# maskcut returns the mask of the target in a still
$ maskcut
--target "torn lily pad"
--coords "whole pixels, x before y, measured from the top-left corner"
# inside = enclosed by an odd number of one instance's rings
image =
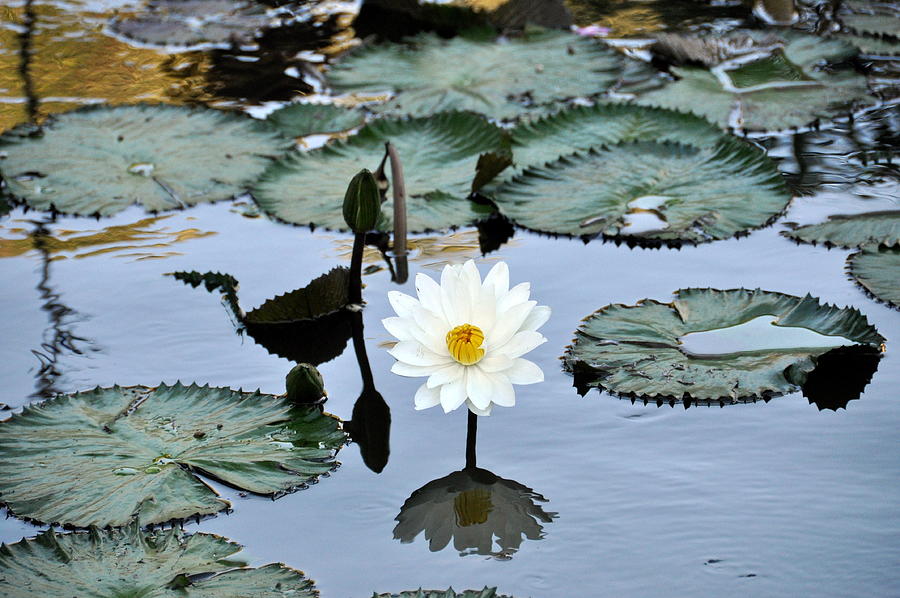
[[[298,137],[316,134],[327,134],[338,133],[362,126],[365,122],[365,114],[359,109],[347,108],[330,104],[295,103],[280,109],[269,115],[267,120],[286,135],[292,137]]]
[[[219,110],[160,105],[133,105],[113,107],[89,107],[51,117],[35,136],[30,136],[15,129],[0,137],[0,150],[7,154],[0,162],[0,171],[12,195],[38,210],[55,210],[66,214],[111,216],[137,203],[150,213],[182,208],[196,204],[227,199],[245,190],[261,174],[274,158],[288,150],[292,143],[263,122]]]
[[[351,137],[308,152],[294,152],[271,166],[255,186],[253,194],[261,209],[280,220],[293,224],[323,227],[333,230],[347,230],[341,207],[347,184],[363,167],[375,172],[383,159],[385,143],[389,141],[395,146],[402,162],[405,179],[409,232],[423,232],[467,225],[489,213],[490,209],[467,200],[475,180],[480,154],[507,151],[508,143],[502,131],[479,116],[471,113],[449,112],[425,118],[403,119],[381,119],[371,122]],[[383,205],[379,230],[392,230],[393,201],[389,198]]]
[[[900,308],[900,246],[888,247],[880,247],[868,246],[848,257],[848,268],[855,281],[874,297],[896,308]]]
[[[568,32],[534,29],[522,35],[498,41],[462,36],[447,40],[433,34],[422,34],[411,39],[407,45],[386,44],[364,47],[350,54],[337,63],[328,74],[328,82],[337,93],[351,92],[370,96],[388,91],[394,94],[391,100],[372,109],[381,113],[423,116],[449,110],[468,110],[503,119],[516,117],[531,107],[566,98],[590,96],[604,92],[617,82],[624,59],[613,50],[592,40],[576,36]]]
[[[101,388],[57,397],[31,406],[0,425],[0,450],[5,457],[0,465],[0,499],[15,515],[36,521],[78,526],[123,526],[133,519],[144,525],[215,513],[231,506],[196,475],[204,475],[238,489],[272,497],[301,488],[337,467],[333,457],[345,440],[338,420],[316,409],[296,410],[282,397],[178,383],[174,386]]]
[[[502,213],[521,226],[541,232],[590,238],[601,235],[654,243],[702,242],[728,238],[768,224],[785,209],[791,198],[776,167],[762,152],[736,139],[725,138],[712,147],[700,148],[668,143],[626,143],[565,157],[544,166],[528,168],[522,175],[496,189],[494,200]]]
[[[123,528],[103,530],[93,527],[86,532],[58,533],[51,528],[33,538],[2,546],[0,553],[4,598],[29,598],[109,596],[134,597],[186,596],[200,598],[282,598],[289,595],[293,598],[315,598],[319,595],[312,582],[301,572],[281,564],[271,564],[256,568],[247,568],[246,563],[232,558],[243,547],[220,536],[204,533],[187,534],[177,528],[144,532],[136,522]]]
[[[777,130],[807,125],[819,119],[830,119],[852,106],[873,103],[875,99],[868,96],[866,78],[849,68],[824,68],[825,64],[845,61],[857,53],[853,45],[839,40],[786,32],[781,32],[781,43],[774,46],[768,42],[769,54],[749,62],[717,65],[709,70],[687,66],[671,68],[677,80],[661,89],[648,92],[635,100],[640,104],[686,111],[705,117],[725,128],[734,127],[749,130]]]
[[[858,310],[822,304],[812,296],[800,297],[760,290],[681,289],[673,302],[667,303],[646,299],[633,306],[617,304],[607,306],[589,316],[577,331],[575,341],[565,355],[565,368],[575,374],[575,384],[584,395],[591,386],[621,396],[660,402],[711,403],[728,404],[761,399],[798,390],[815,367],[817,358],[839,346],[868,345],[880,351],[885,340]],[[772,317],[776,328],[769,332],[775,336],[770,348],[698,354],[684,350],[683,337],[689,334],[737,327],[765,316]],[[797,331],[795,327],[834,339],[829,345],[811,346],[780,344],[778,335]]]
[[[253,39],[256,32],[270,24],[274,20],[266,13],[265,8],[253,3],[233,0],[152,0],[147,6],[146,12],[127,19],[113,20],[110,24],[111,30],[120,35],[144,43],[162,46],[187,46],[203,43],[247,42]]]
[[[900,210],[889,211],[873,212],[850,215],[834,215],[822,223],[800,226],[796,226],[791,230],[782,231],[783,235],[795,240],[810,243],[818,243],[845,248],[854,248],[869,244],[900,245]]]
[[[451,588],[447,590],[425,590],[421,589],[402,592],[398,594],[385,593],[381,594],[374,594],[372,598],[512,598],[508,596],[499,594],[498,595],[496,587],[492,588],[485,587],[483,590],[468,590],[461,592],[456,592]]]

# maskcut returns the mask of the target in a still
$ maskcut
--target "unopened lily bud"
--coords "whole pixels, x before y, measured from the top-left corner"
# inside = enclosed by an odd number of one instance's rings
[[[360,234],[374,229],[378,221],[381,211],[381,204],[380,193],[376,179],[369,170],[364,169],[353,177],[348,186],[343,203],[343,214],[345,221],[354,233]]]
[[[314,403],[318,401],[326,394],[324,388],[324,381],[317,368],[310,364],[302,363],[295,366],[286,376],[286,391],[287,399],[292,403]]]

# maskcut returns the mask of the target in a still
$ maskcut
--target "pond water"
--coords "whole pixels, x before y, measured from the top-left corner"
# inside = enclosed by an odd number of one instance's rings
[[[368,469],[354,443],[339,451],[340,468],[311,487],[275,500],[247,495],[210,481],[233,505],[233,512],[184,524],[185,530],[218,533],[242,544],[252,566],[281,561],[312,577],[323,598],[366,596],[421,587],[459,590],[489,586],[514,597],[623,596],[900,596],[900,464],[896,433],[900,423],[900,363],[894,343],[900,338],[900,314],[867,296],[844,272],[849,251],[796,243],[780,235],[786,222],[815,223],[831,214],[896,209],[900,187],[895,169],[885,166],[877,183],[858,183],[854,151],[897,147],[897,104],[851,124],[844,118],[822,130],[759,138],[804,190],[778,222],[742,238],[674,249],[647,249],[543,236],[520,230],[499,249],[482,258],[475,228],[413,238],[409,283],[395,285],[377,252],[366,253],[364,337],[376,387],[391,408],[390,459],[380,474]],[[247,310],[349,261],[350,235],[280,224],[257,215],[245,198],[153,217],[135,207],[103,220],[42,214],[17,207],[0,221],[0,309],[6,325],[0,352],[1,401],[14,409],[43,397],[101,386],[190,382],[280,394],[292,364],[238,333],[218,294],[184,285],[165,274],[185,270],[224,272],[240,281],[239,302]],[[721,408],[643,405],[595,391],[580,397],[560,360],[583,317],[608,304],[671,299],[674,290],[695,287],[765,289],[858,308],[887,340],[884,356],[862,395],[836,411],[819,409],[798,392],[764,401]],[[549,341],[528,355],[546,373],[544,383],[516,387],[516,408],[499,408],[478,423],[477,465],[486,471],[478,482],[450,476],[466,464],[466,412],[414,411],[412,398],[421,381],[393,375],[381,319],[394,315],[386,296],[392,289],[414,294],[412,279],[421,272],[437,278],[443,265],[472,258],[483,274],[499,259],[508,262],[513,283],[531,281],[533,297],[554,311],[542,331]],[[27,3],[53,27],[34,36],[37,116],[94,101],[189,101],[231,106],[247,96],[232,79],[218,80],[229,52],[207,47],[170,55],[128,44],[99,32],[112,10],[135,10],[136,5],[117,2]],[[434,481],[416,500],[446,501],[447,486],[466,492],[441,511],[468,532],[492,509],[526,510],[530,537],[486,550],[460,548],[418,518],[410,495]],[[0,65],[7,96],[0,108],[0,129],[29,119],[18,75],[17,41],[26,4],[6,3]],[[328,393],[325,410],[349,421],[363,384],[351,345],[341,356],[320,366]],[[330,52],[348,36],[332,16],[353,6],[327,6],[321,27],[334,27],[327,35],[302,37],[304,49]],[[0,523],[0,541],[11,543],[43,529],[10,516]],[[275,77],[270,90],[248,102],[258,106],[290,99],[298,87]],[[642,33],[667,16],[645,8],[634,17]],[[722,28],[705,5],[695,18]],[[721,14],[727,23],[740,3],[728,3]],[[33,233],[40,228],[51,236],[36,247]],[[480,482],[504,487],[489,497]]]

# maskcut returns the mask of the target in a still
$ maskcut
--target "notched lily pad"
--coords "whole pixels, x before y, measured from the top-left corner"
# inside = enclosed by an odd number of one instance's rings
[[[33,538],[0,547],[0,568],[2,575],[4,598],[42,598],[70,596],[183,596],[201,598],[281,598],[287,595],[297,598],[315,598],[319,595],[312,582],[303,573],[280,564],[271,564],[256,568],[246,568],[244,562],[230,558],[241,550],[241,546],[222,537],[204,533],[187,534],[177,528],[142,533],[138,524],[134,523],[124,528],[103,530],[92,527],[89,531],[60,534],[50,529]]]
[[[846,0],[840,3],[836,16],[843,28],[852,32],[880,37],[900,38],[900,9],[895,2],[866,0]]]
[[[763,316],[774,316],[776,326],[804,328],[824,335],[837,337],[835,344],[841,346],[865,345],[880,353],[885,340],[858,310],[821,304],[812,296],[800,297],[759,290],[682,289],[675,293],[676,299],[668,304],[646,299],[633,306],[609,305],[589,316],[577,331],[575,341],[565,355],[565,368],[575,374],[575,384],[583,394],[593,387],[621,396],[665,403],[681,401],[685,404],[727,404],[764,399],[798,390],[816,368],[817,359],[834,347],[790,347],[698,355],[684,351],[680,338],[687,334],[737,326]]]
[[[22,414],[0,424],[0,451],[5,456],[0,466],[0,500],[16,515],[36,521],[78,526],[121,526],[134,519],[144,525],[215,513],[230,506],[196,475],[205,475],[236,488],[263,495],[278,495],[304,487],[338,466],[333,457],[345,440],[338,420],[317,410],[293,410],[286,400],[275,396],[179,383],[173,386],[101,388],[57,397],[25,408]]]
[[[463,592],[456,592],[451,588],[447,590],[425,590],[421,589],[402,592],[398,594],[382,593],[384,594],[374,594],[372,598],[512,598],[509,596],[498,594],[496,588],[490,588],[486,587],[482,590],[467,590]]]
[[[848,266],[850,273],[858,284],[875,298],[888,304],[895,308],[900,309],[900,245],[890,247],[880,247],[868,246],[848,258]]]
[[[793,225],[791,230],[782,231],[783,235],[792,239],[809,243],[822,243],[828,246],[835,246],[845,248],[852,248],[870,244],[882,244],[888,246],[900,244],[900,210],[893,210],[849,215],[832,215],[826,222],[802,226]]]
[[[269,115],[267,120],[286,135],[292,137],[298,137],[316,134],[323,134],[338,133],[362,126],[365,122],[365,114],[359,109],[347,108],[330,104],[295,103],[280,109]]]
[[[607,90],[618,80],[623,59],[613,50],[594,41],[565,32],[546,30],[529,30],[523,36],[497,41],[461,36],[447,40],[433,34],[422,34],[411,39],[408,45],[386,44],[364,47],[348,55],[335,65],[327,76],[334,91],[371,95],[390,91],[395,94],[391,100],[372,109],[380,113],[422,116],[449,110],[468,110],[503,119],[516,117],[531,107],[562,99],[595,95]]]
[[[601,235],[650,243],[702,242],[728,238],[768,224],[785,209],[791,198],[776,167],[762,152],[735,139],[724,138],[713,147],[701,148],[665,143],[642,142],[618,145],[564,157],[545,166],[528,168],[522,175],[496,189],[494,200],[502,213],[521,226],[542,232],[591,238]]]
[[[299,363],[318,365],[336,357],[343,352],[352,333],[348,304],[349,272],[347,268],[339,267],[313,280],[307,286],[268,300],[257,308],[245,313],[239,304],[237,296],[238,282],[234,277],[216,272],[199,273],[195,271],[173,273],[173,277],[195,287],[204,284],[206,290],[211,292],[220,291],[234,316],[252,338],[271,353]]]
[[[737,66],[717,65],[709,70],[692,66],[674,67],[670,70],[678,80],[661,89],[649,92],[636,99],[639,104],[689,111],[709,119],[724,128],[733,127],[749,130],[776,130],[804,126],[820,119],[829,119],[855,106],[875,103],[873,98],[868,96],[866,78],[849,68],[823,68],[827,62],[843,62],[857,53],[853,45],[843,41],[784,31],[780,33],[778,43],[772,43],[773,35],[747,32],[770,52],[767,56]]]
[[[423,232],[467,225],[489,213],[490,209],[468,200],[476,174],[480,155],[487,153],[508,151],[508,141],[501,130],[478,115],[460,112],[448,112],[425,118],[376,120],[363,127],[356,135],[308,152],[295,152],[272,165],[262,176],[253,191],[256,201],[264,211],[279,219],[293,224],[319,226],[334,230],[347,230],[341,207],[348,182],[364,167],[375,171],[383,159],[385,143],[389,141],[395,146],[403,164],[407,195],[408,227],[409,232]],[[393,201],[389,198],[383,205],[379,230],[392,230]]]
[[[8,154],[0,163],[0,171],[12,195],[38,210],[54,210],[67,214],[111,216],[136,203],[153,212],[182,208],[195,204],[227,199],[245,190],[275,158],[290,148],[291,143],[263,122],[219,110],[160,105],[134,105],[129,106],[85,108],[51,117],[37,135],[27,136],[14,129],[0,137],[0,150]]]

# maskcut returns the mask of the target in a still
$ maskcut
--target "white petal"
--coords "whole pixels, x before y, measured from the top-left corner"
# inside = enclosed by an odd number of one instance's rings
[[[418,273],[415,278],[415,286],[419,300],[423,308],[437,314],[442,313],[441,300],[441,288],[433,279],[422,273]]]
[[[494,265],[485,278],[483,284],[483,288],[490,291],[496,300],[508,293],[509,289],[509,272],[507,264],[501,261]]]
[[[471,320],[473,307],[477,302],[481,294],[481,285],[482,283],[480,274],[475,264],[474,260],[468,260],[462,267],[460,275],[460,282],[466,293],[468,300],[468,308],[469,313],[467,317]]]
[[[396,338],[401,341],[415,340],[410,330],[410,326],[412,323],[409,319],[398,317],[391,317],[382,319],[382,324],[387,331]]]
[[[512,359],[504,355],[488,355],[477,363],[477,367],[486,373],[500,372],[512,367],[513,363]]]
[[[434,371],[441,366],[429,366],[413,365],[400,361],[396,361],[391,368],[391,372],[401,376],[412,377],[430,376]]]
[[[505,375],[497,374],[492,377],[494,392],[491,401],[498,406],[511,407],[515,405],[515,392],[511,382]]]
[[[507,294],[498,299],[497,306],[497,310],[498,314],[510,309],[515,306],[528,301],[530,294],[530,283],[524,282],[526,283],[521,283],[512,288]]]
[[[486,337],[489,336],[496,322],[496,313],[497,301],[491,290],[487,289],[481,288],[477,298],[473,304],[471,313],[470,315],[471,319],[470,323],[480,328]]]
[[[440,402],[440,392],[436,389],[428,388],[426,384],[422,384],[416,392],[414,399],[415,409],[418,410],[429,408],[439,404]]]
[[[491,354],[504,355],[511,358],[519,357],[547,341],[546,337],[535,331],[520,331],[513,336],[506,344],[493,350]]]
[[[450,355],[446,345],[446,335],[452,328],[443,316],[443,313],[436,315],[431,311],[420,308],[415,311],[413,315],[418,330],[411,329],[412,334],[417,335],[418,340],[424,345],[434,352],[440,355]]]
[[[509,379],[512,384],[518,384],[522,385],[538,383],[544,381],[544,376],[543,372],[538,365],[524,358],[517,358],[513,360],[513,365],[507,370],[503,372]]]
[[[493,384],[491,375],[486,374],[476,367],[472,367],[467,370],[466,389],[466,393],[469,399],[480,409],[486,409],[490,404],[493,394]]]
[[[431,388],[434,388],[454,381],[463,376],[465,366],[455,362],[454,363],[444,366],[431,374],[426,384]]]
[[[547,306],[538,305],[534,308],[521,326],[521,330],[536,330],[545,323],[547,322],[551,314],[551,309]]]
[[[408,295],[398,291],[388,291],[388,300],[398,316],[405,318],[411,317],[414,309],[420,307],[420,304],[418,300]]]
[[[451,328],[468,322],[468,318],[471,310],[469,297],[460,279],[461,268],[453,266],[446,266],[442,272],[441,283],[441,303],[444,313]]]
[[[468,376],[468,371],[464,368],[463,375],[455,380],[440,387],[440,401],[445,414],[459,407],[466,399],[466,384]]]
[[[521,330],[522,325],[536,304],[533,300],[516,305],[512,308],[505,311],[498,311],[497,322],[491,331],[490,336],[486,336],[486,349],[490,350],[497,347],[500,347],[507,343],[515,334]]]
[[[487,409],[479,409],[471,400],[467,400],[466,403],[469,410],[479,416],[490,416],[491,413],[492,405],[488,405]]]
[[[387,352],[398,360],[411,365],[428,366],[439,366],[454,362],[452,358],[449,354],[445,356],[439,355],[431,351],[417,341],[401,341]]]

